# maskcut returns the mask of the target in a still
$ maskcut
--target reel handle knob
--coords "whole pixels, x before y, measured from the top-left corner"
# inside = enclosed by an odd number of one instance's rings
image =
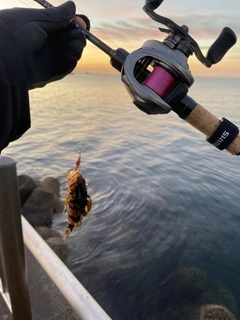
[[[146,5],[152,9],[153,10],[157,9],[161,4],[163,1],[164,0],[146,0],[145,2],[145,6]]]
[[[211,46],[208,51],[207,55],[207,59],[213,64],[215,64],[219,62],[224,56],[231,47],[236,43],[237,39],[236,35],[235,34],[229,27],[225,27],[220,34],[213,44]]]

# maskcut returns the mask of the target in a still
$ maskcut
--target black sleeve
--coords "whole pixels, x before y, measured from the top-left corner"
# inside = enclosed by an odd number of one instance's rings
[[[29,100],[27,82],[26,74],[22,54],[18,47],[13,35],[8,28],[8,27],[0,18],[0,153],[10,142],[19,138],[24,132],[30,128],[30,119]]]

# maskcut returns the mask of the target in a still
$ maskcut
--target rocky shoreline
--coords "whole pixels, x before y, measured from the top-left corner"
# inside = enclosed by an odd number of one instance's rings
[[[37,181],[26,175],[19,175],[18,178],[19,189],[21,208],[21,213],[36,230],[39,234],[59,257],[63,261],[68,257],[68,246],[67,242],[63,240],[63,235],[58,231],[51,229],[53,214],[63,213],[64,202],[59,198],[60,188],[60,183],[56,178],[50,177],[45,178],[43,181]]]
[[[238,313],[236,300],[230,289],[223,282],[216,282],[212,283],[205,272],[191,265],[185,264],[177,266],[172,282],[170,281],[168,290],[164,293],[172,299],[164,313],[160,319],[182,320],[182,319],[201,320],[215,319],[236,320],[235,316]],[[36,230],[39,234],[59,257],[63,261],[68,257],[68,245],[61,233],[55,230],[51,229],[51,226],[54,214],[62,214],[64,203],[59,197],[60,189],[60,183],[56,178],[48,177],[42,181],[37,181],[26,175],[20,175],[18,178],[21,207],[21,213]],[[152,319],[159,319],[158,315]]]

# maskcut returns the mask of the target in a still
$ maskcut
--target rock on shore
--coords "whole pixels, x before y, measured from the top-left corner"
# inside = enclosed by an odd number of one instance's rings
[[[50,228],[54,212],[55,213],[62,213],[64,205],[63,201],[59,198],[60,184],[58,180],[52,177],[46,177],[42,182],[37,181],[26,175],[20,175],[18,178],[21,207],[21,213],[36,230],[58,256],[63,260],[67,259],[68,251],[67,242],[63,240],[61,233]]]
[[[37,227],[36,230],[39,234],[46,242],[58,256],[63,262],[67,257],[68,255],[68,247],[67,242],[63,240],[61,233],[55,230],[53,230],[48,227]]]

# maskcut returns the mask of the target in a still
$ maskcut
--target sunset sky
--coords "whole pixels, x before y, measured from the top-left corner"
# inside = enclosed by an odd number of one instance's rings
[[[87,15],[91,21],[91,32],[114,49],[121,47],[131,52],[141,47],[144,42],[149,39],[155,39],[161,41],[165,38],[165,34],[158,31],[159,24],[153,21],[143,12],[142,8],[145,2],[140,0],[76,0],[77,12]],[[190,29],[189,33],[198,43],[204,55],[206,55],[208,49],[218,36],[223,27],[227,26],[233,29],[239,39],[240,39],[240,4],[239,0],[204,0],[200,1],[184,0],[165,0],[155,12],[167,17],[180,25],[186,24]],[[220,76],[240,77],[240,40],[238,41],[220,62],[209,69],[202,65],[194,56],[190,57],[189,62],[190,69],[193,75],[210,76],[208,77]],[[97,48],[92,44],[89,41],[82,58],[78,66],[78,71],[83,72],[96,73],[117,74],[118,72],[110,66],[108,56]],[[32,0],[1,0],[0,8],[23,7],[28,7],[41,8],[38,4]],[[51,3],[56,6],[64,2],[59,0],[51,0]]]

